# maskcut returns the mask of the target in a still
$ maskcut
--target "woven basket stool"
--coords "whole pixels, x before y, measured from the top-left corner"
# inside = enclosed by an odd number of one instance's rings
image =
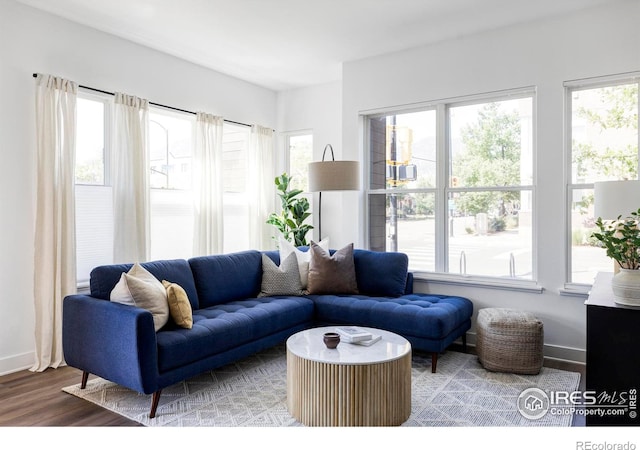
[[[476,326],[476,350],[480,362],[485,369],[497,372],[507,372],[521,374],[538,374],[543,366],[543,323],[530,313],[513,309],[501,308],[484,308],[479,311]]]

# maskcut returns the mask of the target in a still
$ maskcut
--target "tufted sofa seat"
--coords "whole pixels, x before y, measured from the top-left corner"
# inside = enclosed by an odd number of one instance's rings
[[[472,303],[466,298],[413,293],[413,276],[408,270],[408,257],[402,253],[378,252],[357,249],[353,252],[358,294],[342,295],[289,295],[260,297],[263,252],[276,263],[280,263],[278,252],[249,251],[193,258],[189,260],[165,260],[142,263],[143,267],[157,279],[179,284],[187,294],[192,311],[193,324],[191,329],[182,328],[170,321],[156,332],[151,312],[135,306],[109,301],[111,292],[123,273],[130,270],[133,264],[119,264],[96,267],[91,274],[90,295],[69,295],[63,302],[63,349],[67,364],[83,371],[82,387],[86,386],[88,375],[93,374],[144,394],[153,394],[150,417],[154,417],[162,389],[175,383],[224,365],[280,343],[296,332],[313,326],[331,324],[348,324],[380,328],[400,334],[410,341],[414,349],[432,353],[432,372],[436,371],[437,355],[459,337],[466,345],[465,334],[471,325]]]
[[[396,298],[355,295],[348,296],[338,295],[314,295],[308,296],[315,303],[316,321],[325,324],[351,324],[384,329],[401,335],[411,342],[413,349],[426,351],[432,353],[432,371],[436,372],[437,356],[459,337],[464,337],[466,331],[470,328],[473,305],[468,299],[460,297],[428,294],[408,294]]]
[[[284,336],[285,340],[292,324],[307,325],[313,316],[314,308],[313,300],[303,297],[286,297],[258,298],[231,302],[194,311],[193,317],[194,323],[192,329],[173,327],[157,334],[159,371],[163,372],[205,359],[211,355],[221,354],[239,345],[249,345],[256,340],[263,339],[287,330]]]

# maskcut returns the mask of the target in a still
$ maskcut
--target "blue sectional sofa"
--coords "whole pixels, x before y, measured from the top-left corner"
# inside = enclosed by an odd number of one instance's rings
[[[465,332],[470,328],[473,305],[467,298],[413,293],[413,276],[408,270],[408,257],[401,253],[384,253],[355,249],[353,255],[359,294],[343,294],[257,297],[261,289],[262,269],[262,252],[252,251],[193,258],[189,260],[166,260],[143,263],[143,267],[160,280],[167,280],[183,287],[192,308],[193,324],[191,329],[181,328],[171,321],[156,332],[151,312],[142,308],[109,301],[111,292],[123,273],[132,268],[131,264],[100,266],[91,271],[90,295],[72,295],[65,298],[63,306],[63,349],[67,364],[83,371],[82,387],[86,386],[88,375],[93,374],[144,394],[153,394],[150,417],[154,417],[162,389],[183,380],[224,365],[283,342],[295,332],[315,326],[330,324],[349,324],[382,328],[399,334],[410,340],[413,349],[432,353],[432,372],[436,371],[437,355],[461,336],[466,346]],[[265,252],[276,264],[280,264],[278,251]]]

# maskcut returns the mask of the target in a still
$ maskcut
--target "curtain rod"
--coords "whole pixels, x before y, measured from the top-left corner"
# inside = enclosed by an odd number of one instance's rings
[[[180,112],[196,115],[195,112],[170,106],[157,103],[149,101],[149,104],[155,106],[164,108]],[[103,90],[82,85],[78,85],[78,87],[84,89],[108,95],[116,95],[112,92]],[[223,120],[226,122],[243,126],[251,127],[251,125],[240,122],[235,121],[226,119]],[[37,73],[32,73],[34,79],[39,75]]]

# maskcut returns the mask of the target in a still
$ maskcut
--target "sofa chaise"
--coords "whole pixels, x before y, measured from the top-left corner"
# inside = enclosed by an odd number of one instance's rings
[[[466,331],[471,327],[472,302],[461,297],[413,293],[413,276],[408,270],[408,257],[403,253],[379,252],[356,249],[352,254],[358,293],[260,296],[263,274],[263,254],[277,265],[281,263],[278,251],[249,251],[192,258],[188,260],[162,260],[140,264],[157,279],[177,284],[183,288],[192,310],[192,327],[184,328],[170,320],[158,330],[150,310],[109,300],[112,290],[133,264],[118,264],[96,267],[90,275],[90,295],[69,295],[63,302],[63,349],[67,365],[83,370],[81,388],[86,386],[88,375],[93,374],[144,394],[153,394],[150,417],[154,417],[162,389],[173,384],[240,359],[283,342],[295,332],[318,325],[345,324],[382,328],[404,336],[414,349],[432,353],[432,371],[436,372],[437,356],[459,337],[466,347]]]

